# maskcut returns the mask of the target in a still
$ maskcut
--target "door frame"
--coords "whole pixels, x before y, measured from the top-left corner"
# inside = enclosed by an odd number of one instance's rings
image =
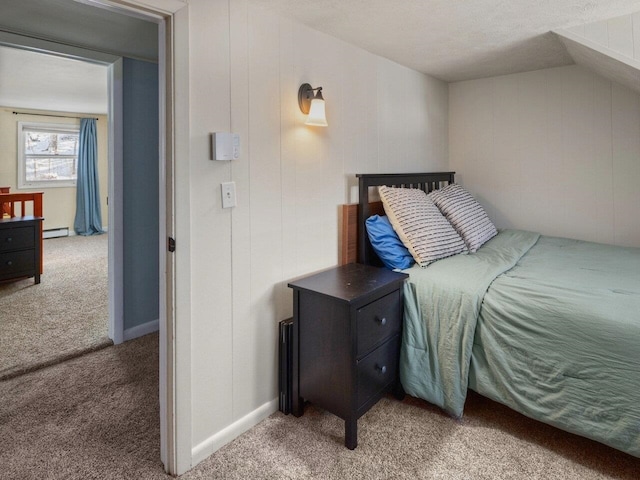
[[[178,82],[183,89],[188,87],[188,70],[176,71],[175,58],[179,56],[184,63],[188,54],[188,21],[187,4],[180,0],[147,0],[143,2],[138,0],[75,0],[122,14],[135,16],[158,24],[159,122],[159,277],[159,383],[161,460],[169,474],[179,474],[191,468],[191,448],[190,389],[180,389],[182,398],[189,398],[188,402],[179,402],[176,376],[176,288],[175,273],[176,255],[167,249],[168,237],[175,238],[175,159],[181,149],[180,157],[188,148],[184,141],[180,142],[178,137],[188,138],[188,123],[178,131],[175,119],[177,109],[180,118],[188,117],[188,105],[177,105],[175,86]],[[182,405],[180,418],[187,421],[178,422],[178,403]],[[119,66],[116,61],[111,71],[117,75]],[[190,376],[186,375],[181,379],[189,381]]]
[[[189,298],[190,270],[188,246],[189,206],[184,200],[188,192],[188,168],[183,168],[176,172],[175,157],[188,162],[189,140],[188,5],[182,0],[73,0],[75,1],[153,22],[158,24],[159,66],[159,274],[159,386],[161,459],[167,472],[174,475],[183,473],[191,467],[191,384],[189,347],[190,337],[190,309]],[[122,72],[122,59],[113,55],[6,32],[0,32],[0,44],[27,49],[103,64],[109,67],[110,177],[109,196],[114,195],[109,203],[110,243],[109,267],[111,272],[109,334],[116,344],[124,340],[122,305],[122,149],[117,160],[118,140],[115,128],[122,128],[121,108],[113,108],[118,95],[123,95],[117,84]],[[179,229],[184,234],[179,243],[180,255],[167,251],[167,238],[176,236],[176,184],[180,184]],[[182,321],[179,326],[176,318],[176,304],[180,307]],[[177,349],[184,352],[178,361]],[[119,205],[120,210],[112,210],[111,205]],[[179,268],[176,276],[176,262]]]
[[[108,335],[116,345],[124,342],[124,294],[123,285],[124,270],[123,193],[123,163],[122,126],[123,122],[122,87],[122,67],[123,61],[121,57],[108,65],[108,105],[109,179],[108,190],[109,234],[108,238],[109,304],[109,326]]]
[[[158,24],[159,110],[159,285],[159,387],[161,459],[167,472],[174,475],[183,473],[191,467],[192,458],[191,445],[191,386],[189,345],[190,339],[189,305],[188,298],[190,272],[188,248],[188,205],[186,212],[180,207],[183,219],[181,229],[185,234],[183,249],[179,255],[168,251],[167,245],[168,237],[176,238],[176,184],[183,184],[182,170],[176,172],[176,157],[188,161],[189,118],[188,89],[188,5],[182,0],[75,0],[122,14],[135,16]],[[179,304],[183,313],[179,336],[176,308]],[[180,293],[177,288],[176,267],[179,259],[180,283]],[[177,349],[184,352],[178,361]],[[177,172],[182,177],[176,180]]]

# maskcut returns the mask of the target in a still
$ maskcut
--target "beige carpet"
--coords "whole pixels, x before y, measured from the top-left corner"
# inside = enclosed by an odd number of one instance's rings
[[[399,403],[391,397],[383,399],[359,420],[359,446],[352,452],[343,447],[343,423],[334,416],[310,407],[300,419],[276,413],[250,431],[216,453],[184,477],[191,479],[430,479],[456,480],[525,479],[548,480],[640,479],[640,460],[604,446],[566,433],[531,420],[477,395],[472,395],[467,402],[464,420],[459,423],[422,401],[411,398]]]
[[[0,380],[5,379],[112,344],[108,337],[108,301],[107,234],[87,237],[77,236],[50,239],[44,240],[44,272],[38,285],[31,279],[0,283]]]
[[[135,480],[165,478],[159,458],[158,353],[158,335],[150,335],[128,343],[110,347],[0,382],[0,478],[21,480],[60,479],[128,479]]]
[[[390,398],[384,399],[359,420],[359,447],[352,452],[343,447],[343,423],[334,416],[309,406],[301,419],[276,413],[223,448],[180,478],[187,480],[204,479],[474,479],[559,479],[580,480],[640,478],[640,460],[602,445],[538,423],[477,395],[470,395],[463,421],[455,421],[424,402],[408,397],[403,403]],[[158,382],[158,335],[154,334],[127,343],[95,352],[0,383],[0,479],[170,479],[163,473],[159,458]]]

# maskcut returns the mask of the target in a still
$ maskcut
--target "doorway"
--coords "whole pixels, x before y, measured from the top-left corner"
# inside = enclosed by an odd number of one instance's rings
[[[175,433],[174,427],[175,421],[173,396],[174,392],[174,381],[173,367],[174,363],[173,334],[169,334],[173,329],[173,257],[166,251],[166,238],[173,230],[173,153],[174,149],[173,94],[168,92],[172,89],[172,53],[170,43],[172,15],[165,10],[175,11],[186,6],[181,2],[167,2],[163,11],[157,11],[152,7],[138,8],[131,2],[112,2],[108,0],[95,0],[90,2],[93,7],[104,7],[106,12],[143,19],[158,25],[159,34],[156,40],[160,52],[159,59],[160,86],[159,105],[160,118],[159,171],[159,190],[158,195],[159,217],[158,233],[159,267],[159,309],[158,322],[160,333],[160,387],[161,457],[168,471],[174,473],[177,469],[174,437]],[[65,55],[79,55],[77,47],[67,45],[52,45],[53,50]],[[29,37],[22,45],[32,48],[41,48],[42,42]],[[110,198],[115,204],[117,196],[121,194],[116,185],[110,193]],[[103,60],[105,55],[111,55],[98,50],[94,50],[97,61]],[[118,76],[115,68],[113,88],[117,88]],[[44,7],[47,2],[40,0],[30,0]],[[117,113],[112,116],[117,131],[118,122]],[[18,10],[26,2],[21,0]],[[5,17],[5,5],[3,5],[3,21]],[[59,6],[64,2],[54,2]],[[10,36],[13,32],[4,32]],[[113,282],[118,284],[117,277]],[[76,3],[69,0],[68,4]],[[113,217],[111,223],[117,220]],[[190,448],[187,442],[185,448]]]
[[[36,287],[32,279],[16,280],[0,284],[0,310],[5,312],[2,323],[0,358],[0,379],[6,379],[111,345],[108,335],[107,236],[74,237],[74,223],[76,207],[75,156],[78,152],[80,118],[91,118],[95,123],[96,161],[102,228],[108,232],[107,198],[108,182],[107,66],[0,45],[0,62],[3,66],[0,76],[0,118],[3,149],[0,161],[0,184],[10,187],[12,194],[30,193],[35,191],[44,192],[44,281]],[[28,202],[26,212],[20,212],[20,203],[16,208],[16,215],[30,214]]]

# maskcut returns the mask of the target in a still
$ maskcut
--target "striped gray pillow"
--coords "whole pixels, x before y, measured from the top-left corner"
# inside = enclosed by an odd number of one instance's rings
[[[420,266],[425,267],[436,260],[467,251],[464,241],[441,213],[435,204],[427,196],[424,191],[418,189],[400,188],[381,186],[379,190],[384,209],[395,231]]]
[[[470,252],[475,252],[486,242],[498,233],[496,228],[480,204],[459,184],[451,184],[443,188],[432,192],[428,195],[464,240],[466,245]]]

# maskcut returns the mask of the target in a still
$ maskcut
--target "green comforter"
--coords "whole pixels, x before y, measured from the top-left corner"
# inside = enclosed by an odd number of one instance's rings
[[[457,417],[462,415],[467,387],[537,419],[640,456],[640,249],[615,247],[565,239],[544,237],[528,232],[507,230],[500,233],[474,254],[457,256],[438,261],[425,269],[409,268],[410,280],[405,286],[405,323],[400,368],[401,381],[407,393],[430,401]]]

